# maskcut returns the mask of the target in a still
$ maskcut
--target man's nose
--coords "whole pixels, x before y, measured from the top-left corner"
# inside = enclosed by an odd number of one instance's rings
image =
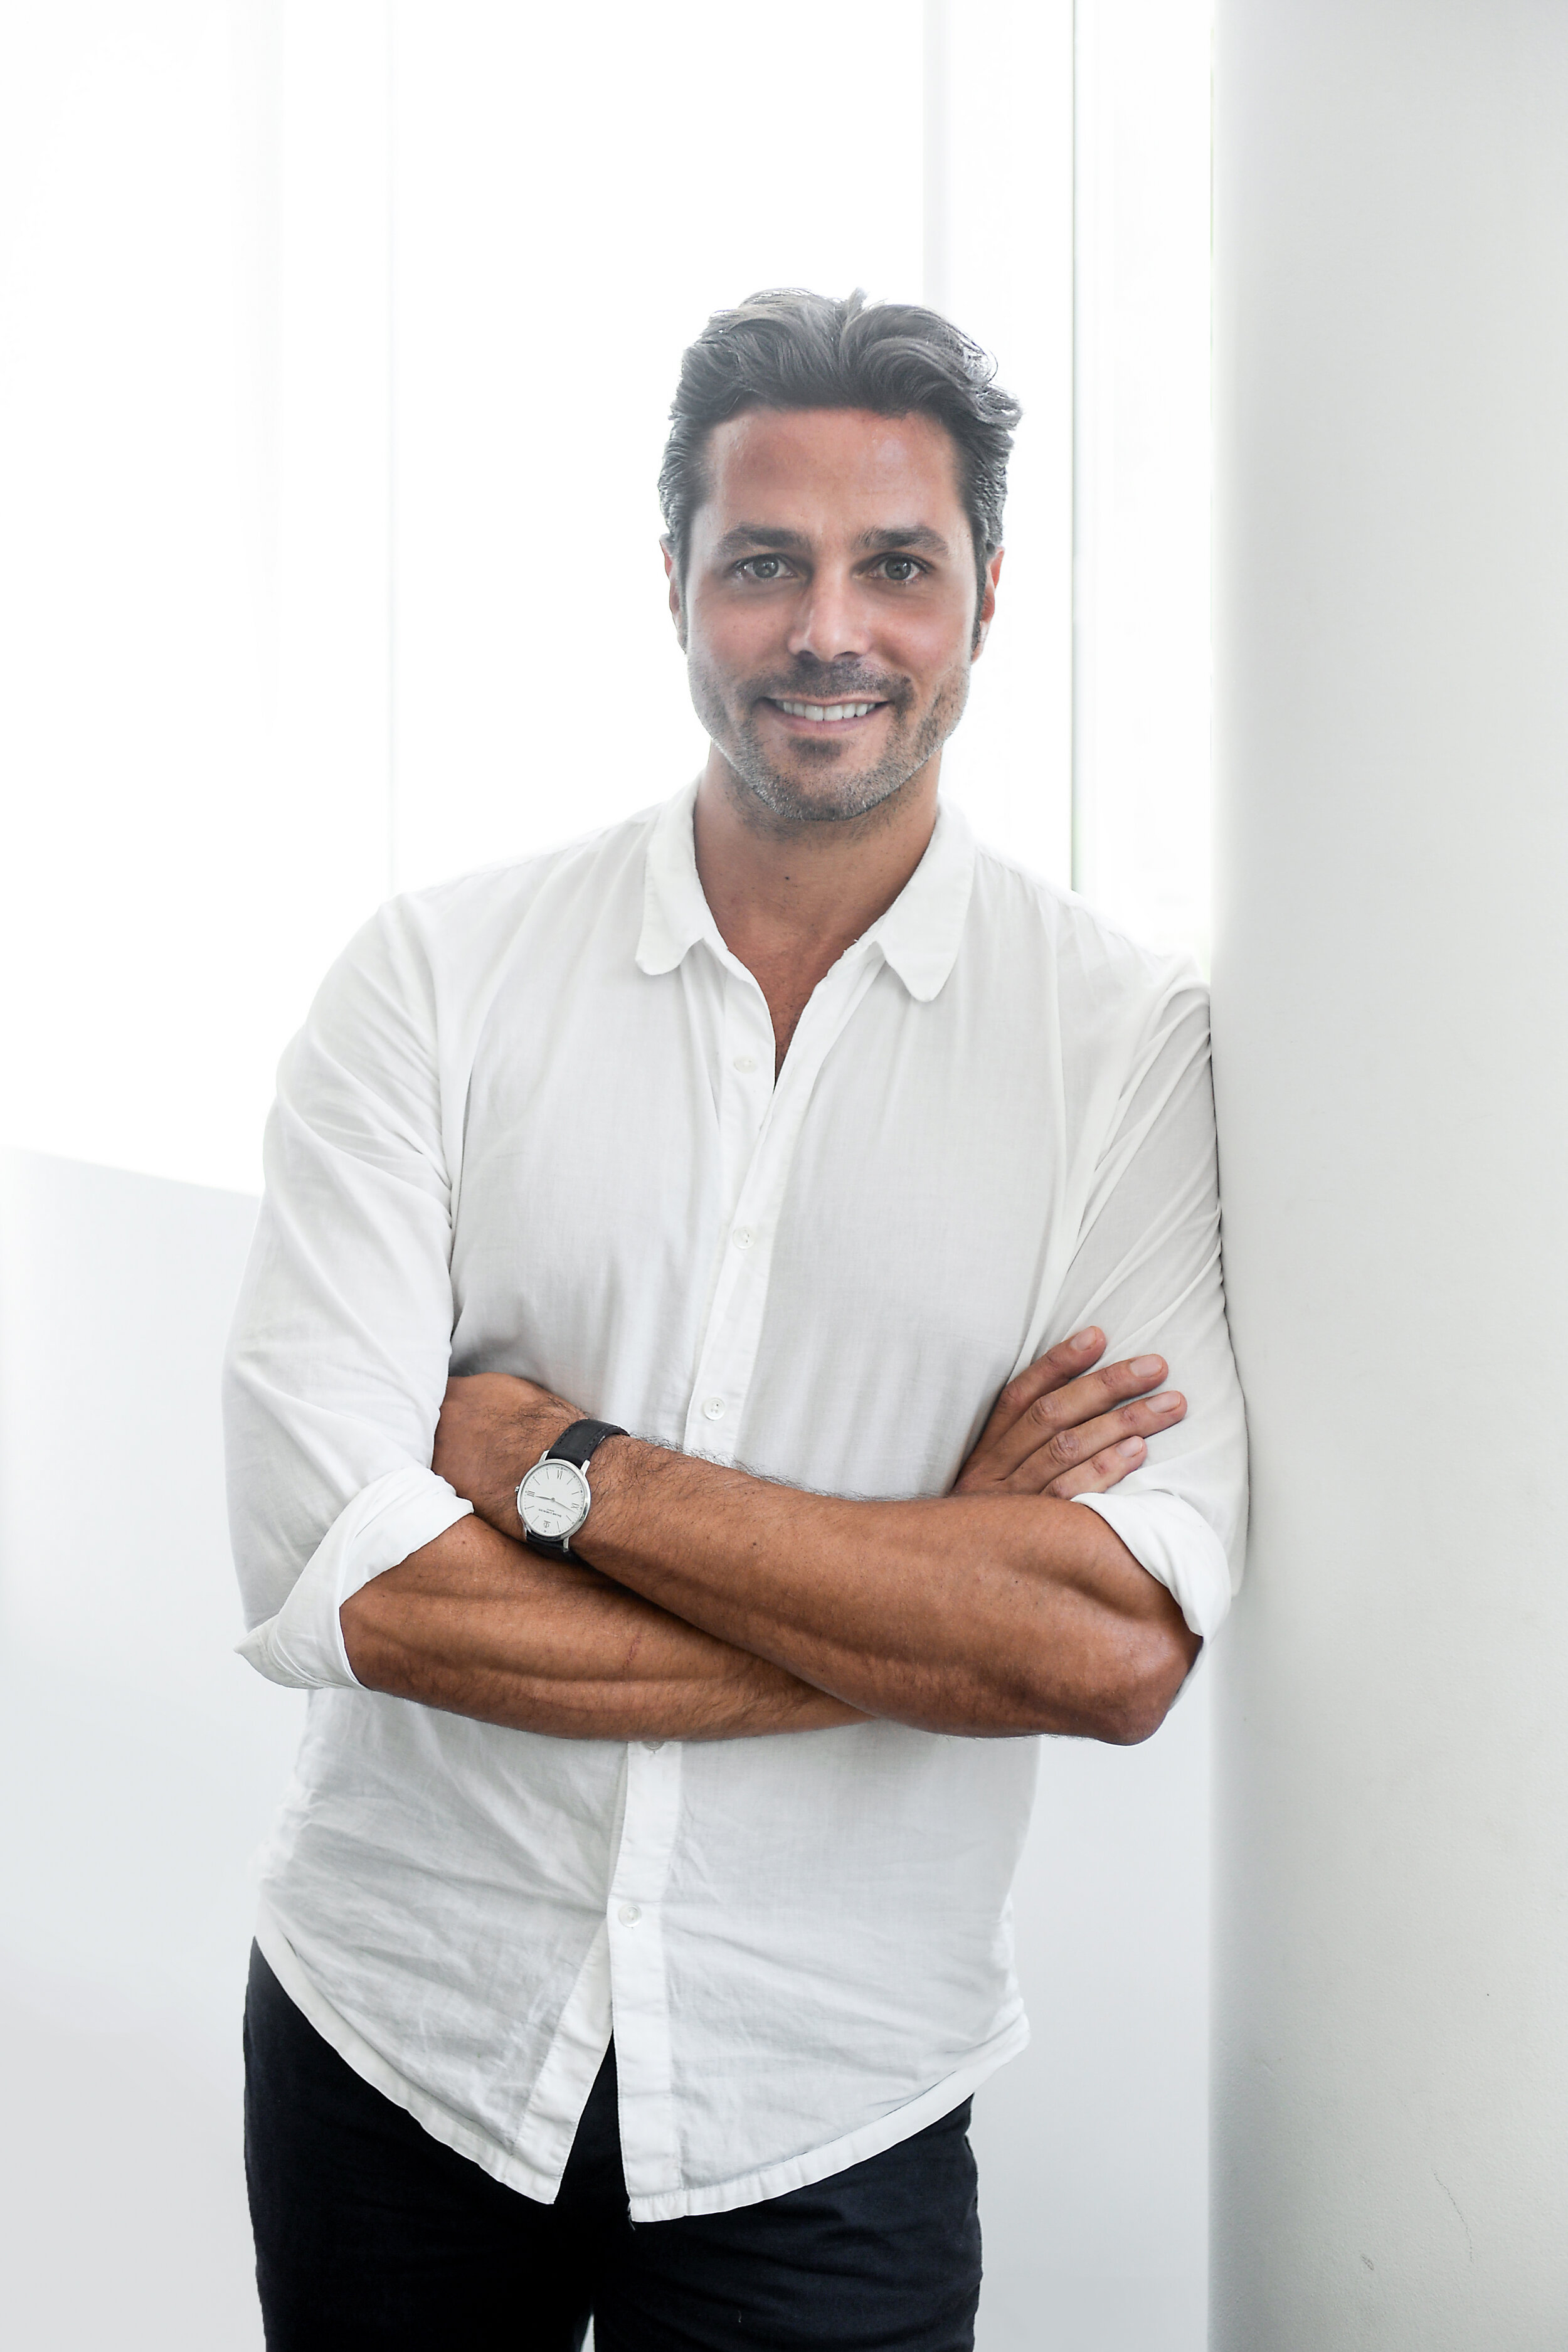
[[[813,576],[807,594],[797,612],[790,637],[790,650],[795,656],[827,664],[848,657],[865,656],[873,637],[866,598],[850,574],[819,571]]]

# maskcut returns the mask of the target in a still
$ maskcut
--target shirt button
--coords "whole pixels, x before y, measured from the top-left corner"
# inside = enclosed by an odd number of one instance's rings
[[[742,1226],[735,1229],[732,1237],[734,1245],[739,1249],[744,1250],[750,1247],[753,1237],[752,1229]]]
[[[705,1418],[711,1422],[715,1422],[722,1418],[726,1409],[724,1401],[718,1397],[710,1397],[703,1404],[701,1409]]]
[[[666,1743],[662,1738],[648,1739],[642,1743],[645,1752],[650,1755],[659,1752]]]
[[[736,1072],[744,1075],[749,1075],[756,1069],[757,1064],[754,1057],[745,1053],[734,1057],[732,1066]]]
[[[627,1926],[635,1925],[640,1919],[641,1914],[640,1907],[635,1904],[627,1903],[620,1906],[618,1916],[621,1923]]]

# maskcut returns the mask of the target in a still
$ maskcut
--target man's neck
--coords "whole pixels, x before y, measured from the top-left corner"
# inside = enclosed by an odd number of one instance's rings
[[[893,903],[920,863],[931,838],[936,817],[940,751],[899,793],[860,819],[794,824],[776,819],[740,784],[721,752],[714,749],[699,785],[693,818],[698,874],[719,932],[731,950],[755,976],[768,1003],[775,1034],[776,1066],[781,1066],[795,1025],[816,984],[849,946]]]

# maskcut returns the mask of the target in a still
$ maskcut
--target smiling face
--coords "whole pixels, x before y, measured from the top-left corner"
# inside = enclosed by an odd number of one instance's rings
[[[856,819],[890,799],[925,772],[963,711],[971,667],[989,626],[1000,553],[993,560],[978,614],[975,556],[958,483],[956,448],[944,428],[924,415],[889,418],[856,410],[782,411],[755,407],[713,428],[705,455],[708,492],[693,517],[684,584],[672,576],[670,596],[698,715],[753,813],[791,824]]]

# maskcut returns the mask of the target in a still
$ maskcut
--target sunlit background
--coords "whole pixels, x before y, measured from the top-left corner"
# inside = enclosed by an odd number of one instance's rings
[[[293,1717],[232,1662],[208,1380],[255,1190],[274,1066],[327,962],[384,895],[577,834],[668,794],[703,756],[664,603],[654,481],[679,352],[712,309],[774,283],[931,299],[988,347],[1023,404],[998,619],[943,776],[983,835],[1150,940],[1206,950],[1209,16],[1205,0],[801,0],[786,16],[716,0],[563,10],[496,0],[14,0],[0,12],[0,764],[5,793],[0,963],[6,1008],[0,1107],[11,1162],[0,1460],[11,1843],[0,1858],[6,1980],[84,2031],[68,2105],[103,2103],[108,2137],[58,2125],[37,2200],[135,2168],[138,2083],[197,2084],[158,2146],[145,2212],[181,2135],[223,2179],[226,2221],[193,2221],[191,2261],[233,2266],[232,1960],[247,1928],[243,1857],[285,1769]],[[1027,2168],[993,2166],[991,2347],[1029,2346],[1028,2261],[1072,2263],[1101,2282],[1067,2352],[1198,2352],[1202,2313],[1205,1724],[1200,1697],[1140,1759],[1057,1752],[1019,1919],[1037,1933],[1033,2011],[1072,2142],[1051,2157],[1056,2217],[1032,2251]],[[243,2281],[176,2323],[131,2295],[120,2344],[252,2346]],[[1150,2146],[1130,2152],[1111,2093],[1155,2084]],[[1148,2051],[1114,2003],[1157,1980]],[[31,2345],[85,2346],[65,2303]]]
[[[1009,507],[1003,607],[947,774],[984,835],[1150,936],[1202,942],[1205,928],[1207,29],[1203,0],[1087,0],[1078,12],[1078,480],[1073,464],[1074,21],[1063,0],[803,0],[787,19],[712,0],[575,12],[458,0],[438,7],[367,0],[63,0],[5,11],[0,91],[0,741],[7,808],[0,948],[9,1018],[0,1102],[10,1142],[202,1182],[251,1189],[273,1066],[327,961],[383,895],[585,829],[665,795],[702,756],[662,597],[654,478],[679,352],[711,309],[769,283],[931,299],[992,349],[1026,408]]]

